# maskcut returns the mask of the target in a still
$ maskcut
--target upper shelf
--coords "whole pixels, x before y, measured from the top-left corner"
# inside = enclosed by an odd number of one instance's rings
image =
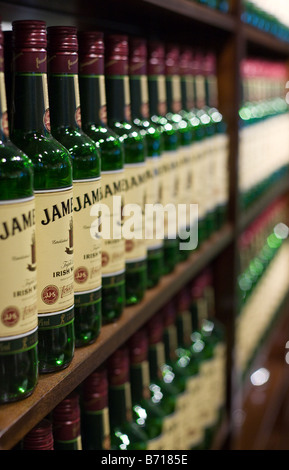
[[[252,26],[247,24],[242,24],[243,32],[245,40],[246,40],[250,51],[250,48],[258,48],[258,50],[261,48],[265,54],[270,55],[274,52],[282,56],[289,57],[289,43],[284,41],[280,40],[272,35],[263,31]]]

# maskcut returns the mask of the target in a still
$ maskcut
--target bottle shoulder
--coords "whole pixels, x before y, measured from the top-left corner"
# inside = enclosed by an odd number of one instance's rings
[[[53,129],[52,132],[53,137],[59,142],[68,150],[70,154],[72,153],[76,155],[78,154],[93,153],[97,153],[97,148],[95,142],[81,129],[73,127],[58,127],[60,128]]]

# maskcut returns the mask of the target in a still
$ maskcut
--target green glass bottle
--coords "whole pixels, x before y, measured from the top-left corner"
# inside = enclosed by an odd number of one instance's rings
[[[78,347],[90,344],[99,336],[101,325],[101,241],[97,226],[92,228],[93,221],[91,211],[93,205],[99,203],[101,198],[100,175],[100,159],[96,144],[81,130],[81,121],[78,80],[78,52],[77,29],[71,26],[55,26],[47,28],[48,40],[48,89],[50,101],[50,117],[51,133],[69,152],[72,160],[73,172],[73,193],[74,283],[74,313],[75,345]]]
[[[201,350],[200,374],[202,375],[203,383],[203,402],[201,408],[201,420],[205,433],[204,446],[209,449],[220,422],[225,404],[225,364],[226,358],[225,341],[223,327],[212,317],[212,291],[211,276],[209,271],[204,271],[193,281],[191,289],[192,299],[192,303],[191,308],[193,325],[192,342],[192,350]]]
[[[164,210],[164,275],[172,272],[179,260],[179,245],[177,237],[176,215],[176,206],[177,176],[176,167],[177,163],[178,135],[176,128],[166,118],[167,108],[165,80],[165,52],[164,43],[157,41],[148,41],[148,59],[147,66],[149,98],[149,112],[152,122],[160,128],[162,135],[162,145],[160,171],[160,203],[163,209],[167,206],[169,210]]]
[[[109,391],[109,413],[111,437],[111,450],[146,450],[148,437],[138,424],[133,421],[131,393],[129,371],[129,354],[127,346],[125,345],[116,350],[108,359],[107,364],[108,369]]]
[[[0,27],[0,227],[1,268],[0,273],[1,284],[0,309],[1,315],[0,338],[0,404],[24,398],[32,393],[37,383],[38,373],[37,331],[38,323],[37,315],[36,270],[35,245],[35,200],[33,192],[33,169],[31,160],[10,141],[9,132],[4,76],[3,47],[3,34]]]
[[[165,417],[165,411],[160,400],[155,402],[154,395],[150,389],[150,377],[148,357],[148,336],[147,329],[143,327],[133,334],[128,343],[130,359],[130,375],[133,417],[134,421],[143,429],[148,437],[146,450],[162,450],[162,443],[163,421]]]
[[[132,121],[145,135],[147,153],[146,160],[146,195],[145,200],[147,209],[149,204],[155,205],[159,203],[160,191],[160,183],[159,170],[161,159],[161,151],[162,147],[161,132],[158,126],[150,120],[148,101],[147,62],[147,45],[145,39],[132,37],[129,43],[129,79],[130,83],[131,115]],[[145,237],[147,245],[147,287],[150,288],[158,284],[163,272],[163,240],[157,224],[158,219],[154,220],[154,211],[149,212],[145,212]]]
[[[175,196],[178,210],[177,213],[177,230],[179,246],[179,259],[182,261],[187,259],[191,251],[197,244],[197,235],[194,236],[192,229],[196,229],[196,226],[190,227],[190,200],[193,180],[192,177],[192,144],[194,135],[193,132],[194,127],[189,117],[182,108],[182,95],[180,65],[180,49],[178,45],[172,44],[167,44],[165,50],[165,69],[167,108],[166,118],[173,125],[177,132],[178,138],[178,143],[176,159],[177,187]]]
[[[108,386],[107,369],[105,365],[101,365],[85,379],[81,386],[81,430],[83,450],[109,450],[111,446],[110,441],[110,428],[109,419],[108,396]]]
[[[227,172],[228,164],[228,150],[229,144],[227,132],[227,126],[223,116],[219,110],[218,89],[216,65],[216,55],[212,52],[208,52],[205,56],[203,62],[205,86],[205,108],[211,120],[211,125],[213,134],[210,140],[211,155],[208,167],[209,174],[211,181],[211,199],[214,201],[211,218],[212,222],[211,233],[221,228],[226,220],[228,196],[228,176]]]
[[[159,403],[165,414],[162,425],[162,432],[161,443],[158,443],[158,448],[164,450],[172,450],[181,448],[181,441],[180,416],[177,409],[177,401],[180,390],[176,382],[174,372],[166,365],[164,337],[164,324],[161,312],[157,312],[147,323],[147,327],[149,342],[149,352],[148,357],[149,361],[150,383],[150,388],[153,402]]]
[[[113,204],[113,195],[122,197],[121,181],[124,175],[124,154],[123,145],[118,136],[107,126],[106,109],[106,99],[104,69],[104,48],[103,33],[96,31],[80,31],[78,35],[79,49],[79,82],[82,128],[85,133],[97,143],[101,159],[101,202],[110,208],[111,220],[118,220],[121,224],[121,215],[119,206]],[[102,267],[101,271],[102,279],[102,323],[106,324],[119,318],[123,311],[125,304],[125,247],[123,237],[114,238],[110,232],[108,236],[102,238]]]
[[[52,412],[52,419],[54,443],[54,450],[68,451],[77,450],[82,450],[81,427],[80,415],[79,394],[75,391],[70,394],[55,407]]]
[[[36,212],[35,218],[36,222],[35,238],[37,258],[37,287],[39,371],[43,373],[56,371],[69,365],[74,355],[74,304],[73,281],[73,210],[72,165],[69,153],[50,133],[48,96],[47,89],[47,46],[46,23],[42,21],[20,20],[13,22],[14,52],[12,132],[11,140],[32,159],[34,171],[34,185]]]
[[[175,300],[176,308],[177,348],[176,352],[177,360],[177,366],[182,369],[186,382],[186,390],[182,397],[189,406],[186,406],[186,411],[183,422],[183,436],[184,448],[192,450],[199,450],[203,448],[205,435],[202,423],[200,410],[202,407],[203,398],[202,393],[202,376],[200,372],[201,355],[204,345],[201,341],[192,343],[192,336],[193,332],[192,317],[190,309],[191,305],[191,298],[189,289],[186,285],[177,295]]]
[[[124,146],[125,158],[123,188],[122,215],[122,232],[125,240],[126,280],[126,305],[137,304],[144,296],[147,285],[147,247],[143,232],[143,227],[145,196],[145,181],[146,159],[145,136],[131,121],[128,67],[128,38],[124,35],[107,35],[105,43],[105,73],[108,126],[120,136]],[[132,209],[133,216],[129,217]]]

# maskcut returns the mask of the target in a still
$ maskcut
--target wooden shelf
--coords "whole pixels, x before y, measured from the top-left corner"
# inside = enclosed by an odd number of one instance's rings
[[[268,206],[272,202],[278,198],[286,194],[289,190],[289,175],[287,174],[282,177],[280,181],[277,182],[271,187],[261,196],[247,209],[241,213],[238,225],[239,230],[242,231],[246,229]]]
[[[284,298],[272,326],[272,331],[264,341],[250,368],[250,371],[246,375],[245,383],[239,388],[240,394],[236,400],[236,404],[235,413],[242,414],[243,418],[242,424],[235,423],[233,431],[233,450],[266,450],[267,443],[285,399],[288,395],[289,383],[289,367],[285,360],[286,350],[286,344],[288,340],[289,314],[288,316],[289,302],[289,292]],[[261,368],[265,368],[269,371],[270,375],[268,382],[261,386],[257,387],[252,385],[250,381],[250,374]]]
[[[282,41],[270,34],[263,31],[252,26],[244,23],[242,27],[243,31],[244,37],[247,42],[249,46],[252,45],[256,46],[260,49],[264,51],[267,55],[270,54],[270,56],[274,52],[282,56],[289,57],[289,43]]]
[[[188,282],[206,266],[231,242],[233,233],[231,228],[228,224],[219,232],[214,235],[197,251],[191,255],[190,259],[178,265],[173,273],[164,277],[156,288],[148,290],[143,301],[137,306],[126,308],[121,318],[113,324],[103,326],[99,337],[95,343],[84,348],[76,349],[74,358],[70,366],[62,371],[53,374],[41,375],[35,391],[31,396],[19,402],[0,406],[0,449],[8,449],[15,445],[27,432],[45,416],[64,398],[82,382],[95,368],[105,361],[110,354],[123,343]]]
[[[209,25],[215,27],[219,29],[233,32],[236,28],[236,19],[233,15],[229,14],[225,14],[221,12],[205,6],[199,4],[189,0],[142,0],[142,2],[150,4],[173,12],[199,22],[207,26]]]

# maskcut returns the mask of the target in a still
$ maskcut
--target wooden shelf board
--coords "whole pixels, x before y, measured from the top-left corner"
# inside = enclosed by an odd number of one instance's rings
[[[123,343],[188,282],[222,251],[232,240],[234,234],[230,225],[226,225],[222,230],[211,237],[199,250],[192,254],[188,260],[178,265],[173,273],[163,277],[158,286],[153,289],[148,290],[143,301],[138,305],[126,308],[120,319],[112,324],[103,326],[100,335],[95,343],[83,348],[77,348],[72,362],[67,369],[52,374],[40,375],[36,389],[30,397],[16,403],[0,405],[0,449],[10,449],[35,425],[44,417],[63,399],[83,381],[93,370],[106,360],[109,355]]]
[[[281,180],[277,182],[270,188],[257,200],[252,204],[252,206],[245,210],[241,214],[241,216],[238,225],[239,230],[242,231],[246,229],[256,218],[259,215],[268,207],[270,203],[288,192],[289,188],[289,177],[287,173]]]
[[[268,49],[271,53],[276,52],[282,55],[289,57],[289,43],[280,40],[272,35],[247,24],[243,24],[243,30],[244,36],[247,42],[254,44],[264,49],[268,52]]]
[[[154,6],[160,7],[172,12],[176,13],[201,23],[215,27],[224,30],[234,32],[236,27],[236,20],[234,16],[230,14],[225,14],[219,11],[213,9],[209,7],[204,6],[189,0],[142,0],[142,2],[150,4]]]

